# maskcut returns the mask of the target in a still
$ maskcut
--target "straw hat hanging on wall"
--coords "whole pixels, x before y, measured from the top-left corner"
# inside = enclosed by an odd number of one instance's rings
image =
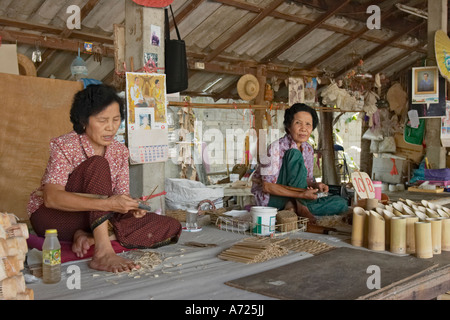
[[[239,97],[243,100],[248,101],[255,99],[259,92],[260,87],[257,79],[254,75],[248,74],[246,74],[240,78],[237,84],[237,89]]]

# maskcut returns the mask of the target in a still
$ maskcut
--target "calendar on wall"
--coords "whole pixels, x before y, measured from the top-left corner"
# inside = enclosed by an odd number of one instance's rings
[[[168,136],[167,113],[166,84],[165,74],[149,73],[126,73],[127,103],[127,111],[128,147],[130,151],[130,164],[138,164],[158,162],[165,162],[168,158]]]

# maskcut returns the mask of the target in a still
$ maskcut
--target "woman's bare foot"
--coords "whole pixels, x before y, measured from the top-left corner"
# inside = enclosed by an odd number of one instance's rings
[[[138,269],[141,267],[132,261],[121,257],[117,255],[114,251],[109,251],[105,252],[96,252],[93,257],[89,264],[90,268],[100,271],[104,271],[116,273],[121,272],[126,272],[130,271],[134,269]]]
[[[77,256],[77,257],[81,258],[85,255],[86,255],[91,246],[94,244],[94,240],[93,235],[82,230],[79,230],[75,232],[73,240],[72,250]]]

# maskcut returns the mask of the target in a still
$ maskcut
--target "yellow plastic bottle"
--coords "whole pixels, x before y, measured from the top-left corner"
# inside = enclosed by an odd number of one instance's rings
[[[61,247],[57,235],[57,229],[50,229],[46,230],[45,239],[42,250],[43,254],[43,282],[47,284],[52,284],[60,282],[61,278]]]

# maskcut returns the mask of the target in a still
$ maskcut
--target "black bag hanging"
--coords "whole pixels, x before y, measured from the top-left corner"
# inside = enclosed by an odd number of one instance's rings
[[[165,62],[166,84],[167,93],[173,93],[182,91],[188,88],[188,72],[185,42],[181,39],[180,35],[171,6],[170,7],[171,12],[178,38],[178,39],[170,40],[170,35],[168,9],[165,9]]]

